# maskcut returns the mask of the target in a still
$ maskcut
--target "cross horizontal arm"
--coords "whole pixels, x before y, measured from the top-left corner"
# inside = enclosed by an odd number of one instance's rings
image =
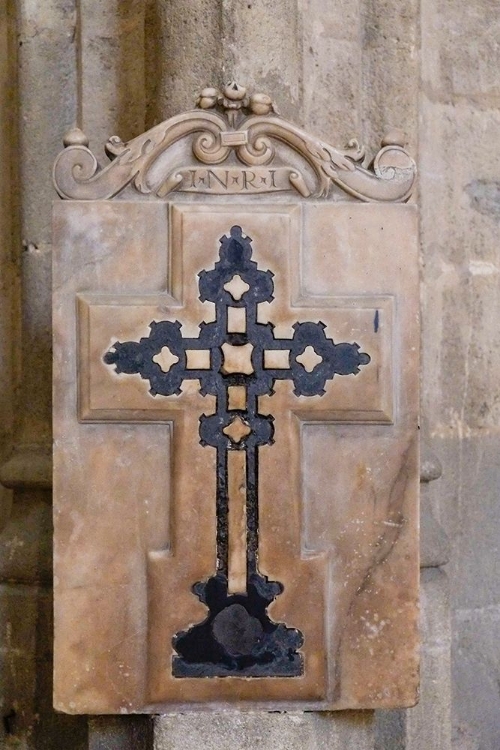
[[[266,368],[265,372],[271,380],[292,380],[294,385],[294,393],[298,396],[308,396],[323,395],[325,391],[325,383],[336,375],[358,374],[360,367],[370,362],[370,357],[367,353],[361,352],[358,343],[342,343],[336,344],[325,335],[325,323],[304,322],[295,324],[293,339],[277,339],[271,336],[266,344],[266,350],[289,350],[289,360],[290,366],[286,368]],[[308,347],[312,348],[320,360],[309,373],[302,363],[298,360]]]

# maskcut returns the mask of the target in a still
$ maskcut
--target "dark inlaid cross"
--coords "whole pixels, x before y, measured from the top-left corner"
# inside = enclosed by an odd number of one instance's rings
[[[258,323],[258,305],[273,300],[273,274],[270,270],[262,271],[252,259],[251,237],[245,237],[240,226],[232,226],[229,235],[221,238],[220,259],[212,270],[199,273],[200,301],[215,303],[216,314],[214,322],[201,324],[199,336],[195,338],[182,337],[180,321],[151,322],[149,335],[137,341],[117,342],[103,358],[106,364],[115,366],[117,373],[136,374],[149,381],[152,396],[171,396],[180,393],[184,380],[199,379],[201,394],[215,396],[215,414],[199,416],[199,436],[201,445],[215,447],[217,472],[216,506],[217,522],[217,570],[209,580],[195,583],[193,591],[209,610],[206,620],[174,636],[173,674],[178,677],[237,676],[253,677],[276,676],[297,676],[303,673],[303,658],[299,651],[304,639],[299,630],[271,620],[267,613],[268,606],[283,590],[283,585],[261,574],[258,567],[259,492],[258,448],[274,442],[273,416],[259,413],[259,397],[272,395],[275,380],[291,380],[296,396],[322,396],[327,382],[337,375],[356,374],[361,366],[370,363],[370,356],[362,352],[356,343],[336,343],[326,336],[324,323],[296,322],[292,339],[275,338],[272,323]],[[229,584],[229,451],[244,451],[245,457],[246,495],[246,584],[243,591],[233,591]],[[188,353],[199,352],[200,360],[193,360],[188,364]]]

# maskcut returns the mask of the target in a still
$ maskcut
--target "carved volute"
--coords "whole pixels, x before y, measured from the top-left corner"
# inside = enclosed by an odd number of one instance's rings
[[[173,117],[126,143],[117,136],[111,136],[104,148],[111,162],[102,168],[88,147],[88,138],[76,127],[63,139],[66,147],[59,155],[54,166],[54,184],[62,199],[94,200],[110,199],[122,193],[130,185],[142,194],[162,198],[175,191],[221,195],[266,193],[294,190],[302,196],[330,199],[334,196],[333,185],[353,197],[366,202],[405,202],[410,197],[416,176],[415,162],[404,148],[404,134],[394,129],[382,139],[381,148],[371,162],[364,148],[353,138],[344,149],[333,147],[279,116],[270,96],[260,93],[248,94],[244,87],[232,81],[221,90],[206,87],[199,96],[196,109]]]

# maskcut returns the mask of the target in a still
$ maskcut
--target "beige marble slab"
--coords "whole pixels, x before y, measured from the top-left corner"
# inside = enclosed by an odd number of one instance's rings
[[[321,709],[405,706],[415,703],[418,683],[417,592],[418,570],[418,282],[416,210],[413,206],[318,202],[209,204],[178,199],[173,203],[129,201],[66,202],[55,205],[54,311],[55,471],[55,702],[57,709],[74,713],[162,712],[172,707],[213,708],[234,704],[244,707]],[[185,380],[179,395],[151,397],[149,383],[138,375],[117,374],[102,358],[116,341],[136,341],[148,335],[151,321],[180,320],[184,337],[198,337],[200,322],[214,320],[214,304],[200,302],[197,274],[218,261],[219,240],[236,224],[252,239],[253,260],[274,274],[274,301],[259,305],[259,323],[274,322],[276,338],[291,339],[295,322],[323,322],[327,336],[338,342],[356,342],[372,359],[357,375],[334,376],[321,396],[296,396],[289,381],[276,381],[274,395],[259,397],[259,412],[275,416],[274,444],[259,447],[259,571],[285,587],[269,608],[270,617],[302,631],[304,668],[302,676],[181,678],[172,676],[173,636],[206,616],[206,608],[192,593],[191,586],[216,572],[215,449],[199,444],[198,416],[213,413],[216,398],[199,394],[199,380]],[[230,454],[230,579],[234,592],[242,588],[244,569],[242,484],[246,472],[239,451]],[[242,350],[224,352],[226,372],[251,368],[251,356]],[[201,351],[192,351],[188,367],[204,367],[209,363]],[[230,314],[229,325],[240,333],[247,325],[240,312]],[[230,392],[230,408],[241,408],[243,393]],[[286,367],[286,360],[273,353],[266,366]],[[314,352],[304,353],[304,367],[314,367]]]

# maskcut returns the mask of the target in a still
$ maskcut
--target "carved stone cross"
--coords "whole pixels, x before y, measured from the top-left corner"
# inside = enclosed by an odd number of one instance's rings
[[[281,583],[270,581],[258,571],[259,487],[258,448],[274,441],[273,416],[259,413],[259,397],[272,394],[275,380],[292,380],[296,396],[323,396],[326,383],[336,375],[355,375],[371,358],[354,343],[335,344],[326,334],[323,322],[295,322],[293,339],[275,338],[272,323],[259,323],[257,313],[260,304],[273,302],[273,272],[260,270],[252,259],[251,239],[243,234],[240,226],[232,226],[229,236],[221,238],[220,259],[212,271],[201,271],[199,280],[200,300],[215,303],[216,317],[212,323],[202,325],[198,338],[182,338],[180,321],[151,322],[150,335],[137,342],[116,343],[104,358],[105,363],[115,365],[117,373],[138,374],[149,382],[151,396],[180,394],[183,380],[199,380],[202,395],[212,394],[216,399],[215,414],[201,416],[199,432],[201,444],[216,448],[217,572],[209,581],[196,582],[194,589],[197,596],[209,609],[209,616],[199,625],[174,637],[174,644],[179,656],[174,657],[173,670],[177,677],[228,676],[292,676],[303,674],[303,662],[298,650],[304,640],[301,633],[284,625],[271,622],[266,609],[282,589]],[[229,503],[237,500],[229,497],[229,487],[234,481],[228,474],[228,454],[230,450],[245,450],[245,510],[246,520],[245,581],[239,579],[239,560],[232,560],[230,576],[229,550],[236,546],[229,538]],[[162,365],[160,356],[168,360]]]
[[[417,676],[418,302],[418,247],[415,208],[395,203],[407,199],[414,179],[413,163],[395,137],[388,138],[370,168],[360,147],[336,150],[276,115],[268,98],[233,87],[205,91],[195,112],[181,114],[126,145],[114,137],[106,146],[112,161],[99,170],[81,132],[71,132],[54,168],[56,187],[64,199],[54,209],[55,704],[59,710],[80,713],[162,712],[207,704],[221,708],[233,705],[272,710],[408,706],[415,700]]]

